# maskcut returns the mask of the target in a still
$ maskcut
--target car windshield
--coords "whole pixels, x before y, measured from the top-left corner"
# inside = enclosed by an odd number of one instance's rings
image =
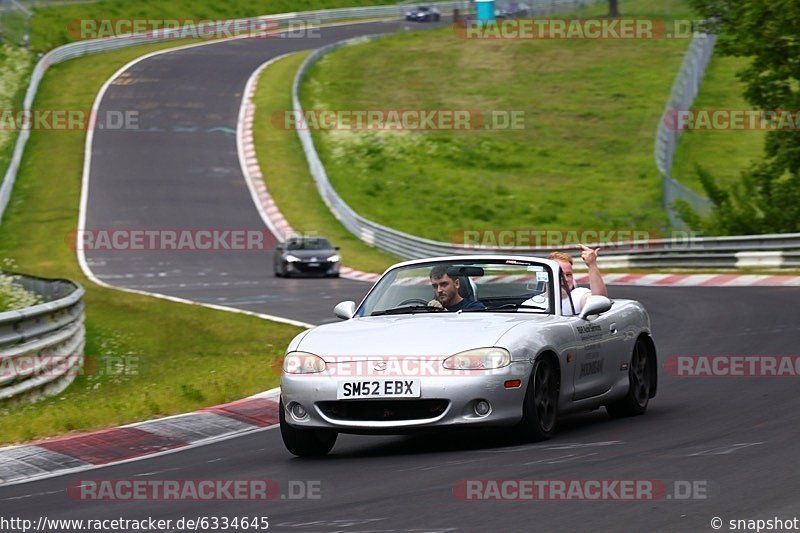
[[[289,239],[286,244],[286,250],[323,250],[332,249],[330,242],[324,238],[307,238],[305,239]]]
[[[392,269],[381,278],[370,292],[357,311],[355,316],[438,312],[442,310],[436,304],[430,305],[437,295],[434,289],[435,281],[448,277],[451,291],[455,290],[459,294],[445,304],[451,310],[459,309],[468,312],[527,312],[550,313],[555,306],[551,280],[554,275],[549,264],[535,260],[471,259],[467,260],[451,260],[409,265]],[[462,300],[480,302],[476,305],[457,304]]]

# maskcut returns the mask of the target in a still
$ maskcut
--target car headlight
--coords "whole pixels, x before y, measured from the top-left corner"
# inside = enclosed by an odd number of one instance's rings
[[[285,260],[288,262],[296,262],[300,261],[300,258],[290,254],[288,254],[285,256]]]
[[[328,262],[332,262],[332,263],[341,261],[340,260],[340,256],[338,254],[334,254],[328,258]]]
[[[443,364],[444,368],[454,370],[477,370],[501,368],[509,365],[511,361],[511,357],[509,351],[503,348],[495,347],[488,347],[464,351],[451,356],[444,360]]]
[[[283,372],[289,374],[310,374],[323,372],[326,368],[326,362],[320,357],[311,353],[299,351],[294,351],[286,354],[283,363]]]

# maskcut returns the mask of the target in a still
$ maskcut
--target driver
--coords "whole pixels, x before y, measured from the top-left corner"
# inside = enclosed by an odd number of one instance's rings
[[[446,309],[448,311],[473,310],[479,310],[486,309],[485,305],[476,300],[462,297],[459,293],[459,289],[461,286],[461,279],[458,277],[453,277],[448,274],[446,265],[437,265],[430,271],[430,279],[435,298],[428,303],[429,306]]]

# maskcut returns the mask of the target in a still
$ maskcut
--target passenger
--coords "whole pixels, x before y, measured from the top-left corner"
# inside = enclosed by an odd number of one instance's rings
[[[581,251],[581,258],[587,266],[588,270],[590,288],[579,287],[574,283],[573,267],[573,260],[569,253],[558,251],[551,253],[547,258],[558,262],[566,280],[569,292],[563,286],[561,291],[562,301],[562,315],[573,315],[572,305],[574,305],[574,314],[579,314],[583,308],[589,296],[594,295],[608,296],[608,292],[597,264],[597,255],[601,248],[592,249],[580,243]]]
[[[442,308],[448,311],[473,310],[481,310],[486,308],[482,303],[471,298],[462,296],[471,292],[468,287],[461,287],[462,279],[468,284],[467,278],[453,277],[447,273],[448,265],[438,265],[433,267],[430,273],[430,278],[434,293],[435,298],[428,303],[429,306]]]

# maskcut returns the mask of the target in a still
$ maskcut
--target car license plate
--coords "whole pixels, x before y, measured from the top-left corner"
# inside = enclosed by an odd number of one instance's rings
[[[390,398],[417,398],[421,396],[421,389],[420,380],[413,380],[397,379],[395,380],[371,380],[339,382],[337,390],[337,399]]]
[[[317,267],[321,264],[318,262],[311,262],[307,264],[309,265],[307,266],[312,267]]]

